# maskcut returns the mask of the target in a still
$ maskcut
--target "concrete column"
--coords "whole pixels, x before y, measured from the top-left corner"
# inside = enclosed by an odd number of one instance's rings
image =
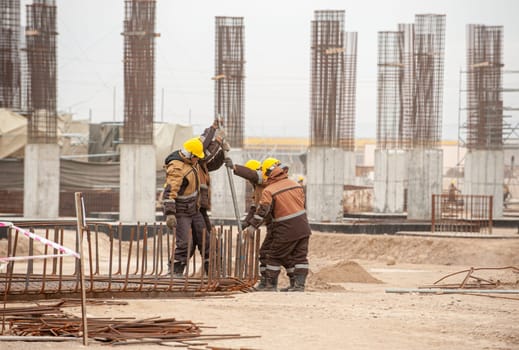
[[[346,165],[345,162],[345,152],[339,148],[312,147],[308,150],[307,163],[306,206],[307,206],[307,214],[310,221],[319,222],[338,222],[342,221],[344,211],[343,208],[343,198],[345,174]]]
[[[374,211],[381,213],[402,213],[404,210],[404,195],[407,179],[407,154],[405,150],[389,149],[375,150],[374,195]]]
[[[60,149],[58,144],[27,144],[25,148],[24,171],[24,217],[33,218],[58,218],[59,214],[59,196],[60,174]]]
[[[355,152],[342,150],[343,154],[344,170],[344,180],[343,184],[356,185],[357,185],[356,176],[356,156]]]
[[[408,152],[408,202],[407,207],[408,215],[408,219],[423,220],[431,220],[431,215],[432,194],[441,194],[442,190],[442,177],[443,151],[440,149],[413,149]]]
[[[504,173],[504,150],[472,150],[467,153],[465,157],[465,166],[464,179],[463,194],[474,195],[489,195],[493,196],[493,217],[501,217],[503,214],[503,195]]]
[[[154,145],[144,145],[122,144],[120,148],[120,208],[119,221],[126,223],[133,223],[138,221],[142,223],[152,223],[156,221],[156,151]]]
[[[211,216],[217,218],[235,218],[235,213],[227,169],[224,164],[220,169],[210,172],[211,180],[211,190],[212,194],[211,201]],[[243,216],[245,209],[246,180],[236,176],[231,172],[235,190],[239,212],[239,216]],[[228,156],[232,159],[234,163],[242,165],[247,161],[245,152],[241,149],[237,149],[233,148],[228,152]]]

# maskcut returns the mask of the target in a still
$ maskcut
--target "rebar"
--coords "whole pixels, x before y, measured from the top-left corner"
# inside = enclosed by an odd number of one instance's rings
[[[0,108],[6,108],[16,110],[21,109],[21,71],[20,48],[20,0],[0,0],[0,34]]]
[[[493,203],[493,196],[475,195],[444,194],[438,195],[433,194],[432,199],[432,217],[431,232],[454,232],[461,233],[474,232],[491,234],[493,226],[493,217],[492,213]]]
[[[155,16],[156,0],[125,0],[125,4],[124,37],[124,130],[123,139],[125,144],[153,144],[154,95],[155,49],[155,39],[158,35],[155,31]]]
[[[27,111],[30,116],[28,124],[28,143],[41,143],[52,144],[57,142],[57,117],[56,102],[57,90],[56,45],[56,21],[57,9],[54,0],[34,0],[33,4],[26,7],[27,16],[26,39],[27,65]]]
[[[310,146],[341,147],[346,150],[350,151],[354,149],[356,75],[357,33],[344,31],[344,24],[345,10],[317,10],[314,14],[311,31],[311,111]]]
[[[213,78],[215,81],[215,113],[217,117],[221,117],[226,128],[226,138],[231,147],[242,148],[244,143],[244,106],[245,50],[245,45],[243,17],[215,17],[215,75]]]
[[[468,149],[503,149],[503,100],[502,96],[503,82],[503,26],[490,26],[470,24],[467,27],[467,137],[466,144]]]
[[[103,223],[90,223],[83,234],[86,238],[84,242],[85,289],[89,297],[106,297],[114,295],[124,295],[130,297],[146,295],[153,293],[167,297],[196,296],[211,293],[229,293],[249,290],[256,283],[260,234],[259,230],[252,234],[240,235],[227,233],[221,228],[215,228],[210,236],[209,255],[209,271],[204,275],[203,263],[193,263],[192,271],[188,270],[182,278],[176,278],[163,267],[164,263],[171,261],[172,251],[175,246],[176,232],[168,230],[161,223],[138,225],[130,230],[130,238],[122,236],[122,226]],[[10,259],[6,272],[0,273],[0,294],[10,299],[26,300],[41,297],[78,297],[80,289],[79,270],[76,262],[70,261],[43,247],[34,246],[29,243],[28,249],[18,241],[28,239],[9,228],[7,241],[8,257],[30,256],[37,255],[43,250],[50,257],[42,260],[30,260]],[[32,222],[25,225],[30,231],[36,231],[42,237],[54,237],[54,242],[78,248],[78,236],[66,228],[71,224]],[[241,247],[234,255],[233,246]],[[225,261],[226,269],[221,265]]]
[[[400,31],[387,31],[378,33],[378,83],[377,106],[377,149],[401,149],[405,148],[404,141],[404,96],[403,90],[404,72],[404,32]]]

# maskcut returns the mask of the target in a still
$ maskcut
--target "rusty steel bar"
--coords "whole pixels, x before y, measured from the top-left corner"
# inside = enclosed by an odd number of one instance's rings
[[[457,195],[442,194],[432,196],[432,205],[431,232],[475,232],[492,234],[493,219],[492,212],[492,196],[474,195]]]
[[[96,239],[85,240],[85,251],[90,253],[85,256],[87,269],[85,273],[86,287],[88,294],[111,293],[132,293],[137,294],[151,291],[175,293],[185,293],[227,291],[247,291],[256,279],[258,259],[258,247],[256,234],[243,236],[240,249],[235,250],[240,240],[237,231],[233,236],[230,229],[220,229],[210,235],[209,260],[210,265],[207,274],[191,276],[189,269],[183,279],[174,279],[172,275],[148,268],[148,264],[164,256],[168,256],[167,245],[159,241],[173,241],[169,248],[174,247],[174,233],[170,232],[159,234],[155,231],[156,237],[149,237],[152,232],[146,225],[140,225],[138,233],[134,227],[129,229],[129,240],[123,241],[123,235],[119,237],[120,252],[115,247],[113,238],[114,230],[120,230],[120,226],[103,223],[93,223],[84,229],[86,234]],[[79,291],[78,273],[74,261],[66,261],[61,256],[58,269],[49,269],[49,264],[44,261],[38,263],[22,261],[10,262],[6,276],[6,284],[0,288],[7,296],[19,299],[37,297],[38,295],[55,296],[76,295]],[[65,227],[54,224],[54,232],[63,232],[59,237],[60,245],[73,246],[78,238],[75,234],[65,233]],[[9,231],[8,240],[9,256],[17,256],[18,238]],[[53,226],[45,223],[30,223],[35,230],[43,229],[48,237]],[[112,263],[116,259],[126,261],[126,266]],[[41,254],[35,246],[31,254]],[[233,262],[237,262],[236,269],[232,271]],[[136,243],[136,237],[140,237],[141,243]],[[157,244],[152,244],[153,240],[157,240]],[[199,264],[194,265],[195,272]],[[140,266],[135,270],[136,263]],[[225,271],[223,261],[227,266]]]

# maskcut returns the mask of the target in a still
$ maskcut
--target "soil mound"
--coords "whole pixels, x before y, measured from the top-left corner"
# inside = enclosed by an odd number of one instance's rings
[[[328,283],[344,283],[348,282],[365,283],[384,283],[371,275],[362,267],[354,261],[342,261],[334,265],[328,266],[323,268],[318,272],[314,274],[314,277],[319,279]]]

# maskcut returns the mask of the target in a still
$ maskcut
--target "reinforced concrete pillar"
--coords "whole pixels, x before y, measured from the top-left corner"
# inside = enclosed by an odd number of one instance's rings
[[[224,164],[220,169],[210,172],[211,182],[211,216],[217,218],[224,218],[235,219],[235,212],[227,170]],[[231,170],[232,180],[234,185],[239,213],[240,216],[243,216],[245,209],[246,180],[240,177],[235,176]],[[242,149],[234,148],[228,152],[227,156],[233,160],[233,163],[242,165],[249,159],[245,159],[246,155]]]
[[[60,174],[60,149],[58,144],[27,144],[25,148],[24,171],[24,217],[33,218],[58,218],[59,214],[59,196]]]
[[[503,214],[503,195],[504,173],[504,150],[470,150],[465,157],[465,164],[463,194],[471,195],[489,195],[493,196],[493,217],[501,217]]]
[[[404,196],[407,180],[407,154],[405,150],[389,149],[375,149],[374,196],[374,211],[381,213],[402,213],[404,210]]]
[[[130,144],[122,144],[120,148],[120,194],[119,198],[120,208],[119,221],[127,223],[133,223],[137,222],[146,223],[152,223],[156,221],[156,159],[155,161],[156,153],[154,145]]]
[[[442,177],[443,151],[440,149],[413,149],[408,152],[408,203],[407,205],[408,219],[423,220],[430,220],[431,216],[432,194],[441,194],[442,190]]]
[[[307,162],[306,204],[308,220],[315,222],[341,222],[343,218],[343,198],[345,174],[345,152],[339,148],[317,147],[312,147],[308,149]]]

